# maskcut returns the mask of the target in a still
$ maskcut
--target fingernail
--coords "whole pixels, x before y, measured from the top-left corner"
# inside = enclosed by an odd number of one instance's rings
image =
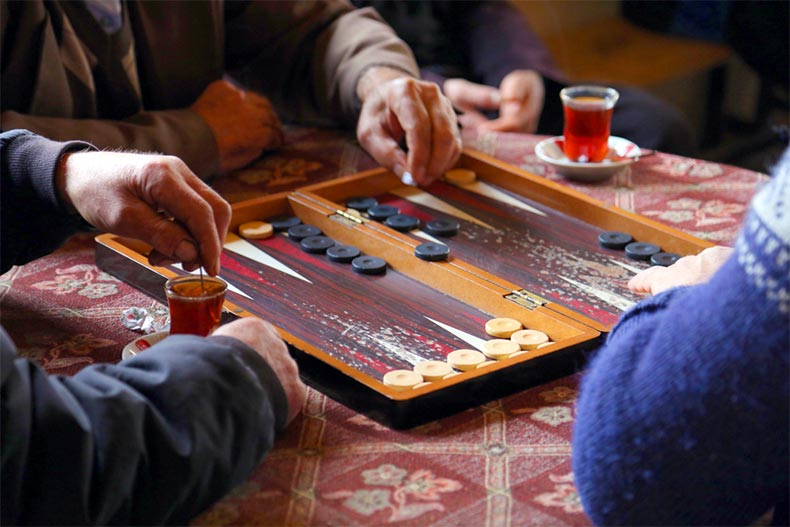
[[[411,173],[407,171],[401,176],[401,180],[405,185],[414,186],[416,185],[415,181]]]
[[[199,257],[194,243],[188,240],[182,240],[178,245],[175,252],[175,256],[182,262],[190,262],[195,260]]]
[[[491,95],[491,100],[492,104],[500,104],[501,102],[501,96],[499,92],[493,92]]]

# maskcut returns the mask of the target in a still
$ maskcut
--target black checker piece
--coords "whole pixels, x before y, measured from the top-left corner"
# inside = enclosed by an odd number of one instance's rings
[[[666,252],[658,252],[650,257],[651,264],[658,266],[664,266],[666,267],[672,265],[682,257],[678,254]]]
[[[274,232],[280,232],[287,231],[291,227],[298,225],[302,223],[298,217],[294,216],[280,216],[267,221],[272,225]]]
[[[449,237],[458,234],[460,227],[459,222],[451,219],[437,219],[425,223],[424,229],[428,234],[444,237]]]
[[[354,271],[358,273],[371,275],[382,274],[386,271],[387,266],[386,261],[378,257],[365,255],[366,256],[360,256],[352,260],[351,264]]]
[[[300,242],[301,248],[306,252],[316,254],[324,254],[330,247],[334,246],[335,242],[332,239],[322,235],[317,235],[315,236],[310,236],[303,238]]]
[[[633,242],[632,236],[626,233],[614,231],[601,233],[598,237],[598,240],[600,245],[605,248],[621,250],[625,248],[626,245]]]
[[[416,217],[404,214],[396,214],[386,218],[385,223],[387,226],[401,232],[407,232],[419,228],[420,224],[420,220]]]
[[[348,245],[339,245],[335,244],[326,250],[326,255],[330,261],[344,263],[349,263],[361,254],[360,250],[356,247]]]
[[[312,225],[300,224],[288,228],[288,236],[296,241],[300,241],[305,238],[312,236],[317,236],[322,235],[322,231],[318,228]]]
[[[647,261],[655,254],[660,252],[660,247],[651,243],[641,242],[632,242],[625,246],[625,251],[627,256],[632,259]]]
[[[346,206],[353,209],[357,210],[361,212],[367,212],[369,208],[376,206],[378,203],[376,199],[372,197],[359,196],[350,198],[346,202]]]
[[[426,242],[415,247],[415,256],[423,260],[430,261],[438,261],[447,260],[450,250],[448,246],[432,242]]]
[[[390,216],[397,214],[400,212],[398,208],[390,205],[376,205],[369,208],[367,212],[369,217],[374,220],[380,221],[384,221]]]

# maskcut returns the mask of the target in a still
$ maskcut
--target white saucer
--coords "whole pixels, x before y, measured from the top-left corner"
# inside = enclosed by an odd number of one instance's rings
[[[167,337],[170,332],[164,331],[142,336],[129,343],[123,348],[122,355],[122,360],[128,359],[145,350]]]
[[[640,148],[632,142],[626,139],[614,136],[610,136],[608,144],[609,152],[606,159],[601,162],[593,163],[583,163],[570,161],[564,154],[562,145],[564,140],[562,136],[557,136],[542,141],[535,146],[535,154],[543,161],[555,167],[558,173],[573,179],[585,181],[601,181],[611,176],[619,170],[637,160],[641,154]]]

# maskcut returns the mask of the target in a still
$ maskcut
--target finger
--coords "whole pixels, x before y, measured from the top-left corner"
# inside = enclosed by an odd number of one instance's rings
[[[403,89],[388,93],[387,105],[401,128],[404,132],[407,146],[405,170],[411,173],[415,182],[419,184],[425,184],[427,169],[431,157],[432,127],[431,119],[423,101],[419,86],[413,82],[403,83]],[[434,93],[438,94],[438,87],[431,85]]]
[[[458,115],[458,121],[463,128],[475,129],[489,122],[488,118],[483,114],[479,112],[473,110],[471,111],[467,111],[462,114]]]
[[[522,119],[514,116],[502,116],[493,120],[481,122],[478,127],[482,130],[501,132],[520,132],[529,133],[524,128],[524,123]]]
[[[481,128],[486,130],[506,132],[517,132],[530,133],[534,132],[532,125],[533,121],[536,125],[537,120],[534,114],[534,107],[528,101],[522,100],[507,100],[502,103],[498,118],[482,125]]]
[[[652,285],[656,282],[657,276],[661,274],[665,269],[661,267],[651,267],[640,272],[629,280],[628,287],[631,291],[639,293],[652,293]]]
[[[427,172],[427,184],[437,179],[459,159],[461,150],[461,141],[455,114],[449,100],[443,97],[437,92],[434,99],[432,94],[428,106],[432,122],[432,149],[430,161]]]
[[[199,248],[200,260],[210,275],[216,275],[219,271],[219,259],[222,247],[221,231],[214,216],[214,208],[191,186],[185,181],[190,180],[193,184],[197,185],[190,177],[197,177],[190,172],[183,177],[174,174],[166,181],[161,181],[153,193],[157,208],[167,209],[177,222],[184,226],[188,232],[188,238],[195,241]],[[168,251],[177,241],[167,237],[177,232],[162,225],[157,225],[161,230],[161,249],[154,244],[155,248],[159,249],[164,253],[177,257],[182,261],[186,260]],[[175,190],[176,185],[182,188]]]
[[[212,209],[216,235],[222,245],[226,237],[232,216],[232,209],[229,203],[203,181],[196,177],[188,179],[188,184],[192,185],[194,189]],[[211,256],[206,254],[201,249],[201,259],[203,266],[209,274],[215,271],[214,266],[210,260]],[[219,260],[216,263],[216,274],[219,274]]]
[[[500,93],[497,88],[492,87],[470,82],[462,79],[448,79],[443,86],[443,90],[445,94],[450,100],[454,107],[462,111],[475,110],[494,110],[499,107],[501,100]]]
[[[124,209],[124,216],[128,218],[134,218],[134,221],[124,221],[122,228],[116,229],[120,235],[142,240],[152,245],[152,250],[149,256],[155,264],[166,264],[174,262],[190,263],[199,261],[199,252],[195,243],[188,232],[176,222],[170,220],[156,212],[142,201],[137,200]]]
[[[152,249],[148,255],[148,260],[150,264],[154,266],[158,266],[162,267],[171,265],[177,263],[177,260],[168,257],[156,250]]]
[[[406,170],[407,162],[406,152],[401,147],[398,141],[394,139],[390,132],[378,123],[367,126],[364,130],[360,129],[358,136],[360,143],[367,152],[381,165],[388,168],[400,179]],[[380,116],[374,117],[377,120]]]
[[[433,147],[432,143],[433,127],[427,108],[423,105],[422,101],[418,99],[407,106],[410,114],[405,116],[406,122],[401,121],[405,134],[408,148],[406,169],[411,173],[417,185],[428,185],[428,170],[431,160]]]

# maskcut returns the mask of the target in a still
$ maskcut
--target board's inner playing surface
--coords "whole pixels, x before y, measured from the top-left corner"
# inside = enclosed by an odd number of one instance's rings
[[[425,189],[405,186],[388,171],[375,170],[305,187],[293,193],[267,196],[234,204],[231,230],[222,257],[222,277],[230,283],[226,307],[240,316],[255,315],[273,322],[304,359],[325,373],[307,374],[318,388],[328,375],[334,379],[325,389],[353,408],[357,402],[366,413],[400,428],[478,403],[506,390],[519,389],[520,382],[544,382],[568,370],[562,365],[575,363],[582,348],[590,347],[616,320],[620,313],[639,298],[627,290],[627,280],[647,264],[628,259],[623,252],[598,246],[601,231],[622,229],[637,238],[683,254],[696,253],[709,244],[631,213],[607,207],[580,194],[477,153],[465,152],[458,166],[476,171],[478,181],[459,185],[440,181]],[[514,318],[528,328],[546,333],[553,343],[431,384],[427,387],[400,393],[382,384],[383,375],[394,370],[410,370],[423,361],[446,361],[449,354],[460,349],[482,350],[484,342],[493,338],[485,332],[486,321],[499,317]],[[325,254],[308,252],[284,232],[265,239],[243,239],[238,236],[238,226],[251,221],[266,221],[279,216],[296,216],[339,244],[356,246],[363,255],[380,257],[387,262],[386,273],[373,275],[355,273],[350,264],[331,261]],[[151,278],[185,273],[179,267],[153,268],[146,261],[147,248],[138,242],[104,234],[98,238],[97,262],[110,272],[156,296],[158,289]],[[451,219],[461,227],[453,236],[427,235],[424,229],[402,233],[360,214],[349,214],[346,201],[359,196],[373,198],[421,221]],[[427,261],[414,255],[416,247],[428,240],[446,244],[451,252],[447,261]],[[461,398],[454,405],[441,398],[446,394]],[[417,416],[412,401],[421,405]],[[367,403],[357,400],[362,393]]]

